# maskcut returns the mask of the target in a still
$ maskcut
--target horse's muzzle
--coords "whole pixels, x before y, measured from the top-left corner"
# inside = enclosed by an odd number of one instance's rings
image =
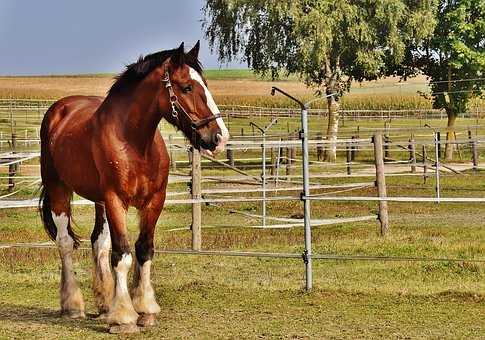
[[[214,151],[215,155],[216,154],[225,150],[225,147],[229,139],[229,137],[230,136],[217,133],[216,136],[216,147]]]

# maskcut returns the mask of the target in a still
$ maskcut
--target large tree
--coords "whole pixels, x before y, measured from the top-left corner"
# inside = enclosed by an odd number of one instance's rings
[[[447,142],[445,152],[445,160],[452,160],[454,146],[451,142],[455,139],[454,128],[455,121],[458,115],[467,111],[470,98],[481,95],[485,86],[485,0],[439,0],[439,4],[436,8],[435,16],[437,21],[433,34],[420,42],[410,41],[405,61],[400,73],[407,76],[422,72],[429,77],[434,107],[447,110],[448,122]]]
[[[418,41],[430,34],[434,28],[433,7],[434,0],[228,0],[207,0],[203,9],[204,13],[203,25],[211,47],[217,51],[221,61],[229,61],[241,56],[255,71],[263,74],[269,72],[276,78],[281,71],[291,74],[298,74],[305,83],[330,96],[327,101],[329,115],[327,133],[327,140],[336,140],[337,136],[339,116],[339,98],[349,89],[352,81],[373,80],[385,75],[391,65],[398,65],[405,55],[405,48],[411,39]],[[333,162],[336,157],[336,143],[326,151],[326,159]]]

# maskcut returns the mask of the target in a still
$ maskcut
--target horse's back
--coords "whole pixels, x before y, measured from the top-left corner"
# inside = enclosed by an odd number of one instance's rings
[[[49,137],[58,126],[67,119],[74,118],[81,121],[84,121],[91,118],[94,113],[103,101],[103,97],[91,96],[69,96],[61,99],[56,102],[49,108],[44,117],[42,124],[41,137]]]

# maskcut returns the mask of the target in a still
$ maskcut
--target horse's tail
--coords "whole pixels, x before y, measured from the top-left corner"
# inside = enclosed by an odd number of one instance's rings
[[[38,210],[46,232],[53,241],[57,240],[56,239],[57,233],[57,228],[52,217],[51,209],[51,205],[50,198],[44,186],[42,186],[40,195],[39,202]]]
[[[49,124],[50,114],[55,108],[57,103],[56,101],[48,110],[45,115],[41,125],[40,138],[41,136],[41,152],[40,156],[41,174],[42,182],[41,187],[41,191],[39,199],[38,210],[46,232],[53,241],[56,241],[57,233],[57,228],[52,215],[51,197],[46,187],[53,185],[59,181],[59,178],[55,170],[48,146],[49,144]],[[67,228],[68,233],[74,241],[74,247],[77,248],[80,243],[80,238],[74,232],[71,226],[71,212],[69,207],[68,216],[69,214],[69,220]]]
[[[38,210],[46,232],[50,238],[54,241],[56,241],[57,233],[57,228],[53,218],[52,213],[50,197],[45,187],[42,185],[39,201]],[[72,228],[71,223],[71,217],[70,215],[67,227],[68,234],[70,235],[73,240],[74,244],[74,248],[78,248],[80,244],[80,237],[76,234]]]

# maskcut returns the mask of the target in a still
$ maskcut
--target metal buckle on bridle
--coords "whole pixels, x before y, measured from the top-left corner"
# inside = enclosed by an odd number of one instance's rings
[[[178,99],[175,93],[174,93],[172,85],[170,79],[168,69],[167,70],[166,68],[164,77],[162,79],[162,83],[164,83],[166,89],[168,90],[169,94],[169,98],[172,109],[171,113],[174,118],[178,118],[177,104],[178,100]]]
[[[178,113],[176,105],[177,100],[175,96],[175,100],[173,100],[173,97],[170,97],[170,101],[172,109],[172,113],[171,113],[174,118],[178,118]]]

